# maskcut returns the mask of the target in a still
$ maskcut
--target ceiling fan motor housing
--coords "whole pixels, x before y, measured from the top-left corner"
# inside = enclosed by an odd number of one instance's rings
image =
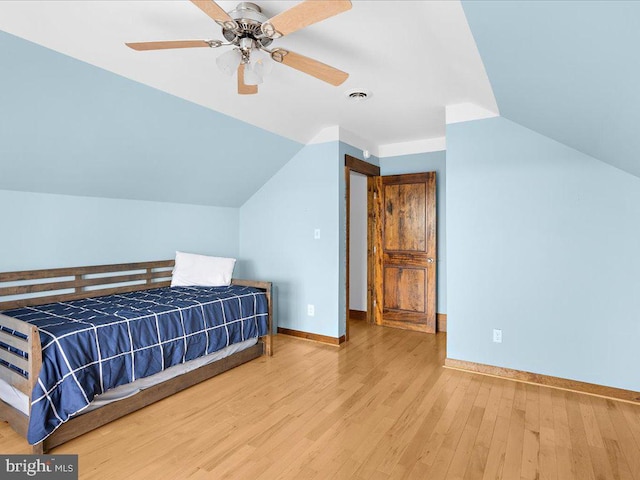
[[[272,43],[272,39],[263,36],[261,30],[261,25],[269,20],[262,12],[262,10],[257,4],[250,2],[241,2],[235,9],[229,12],[230,17],[234,19],[238,26],[237,30],[232,30],[223,28],[223,36],[231,43],[238,44],[241,38],[250,38],[260,43],[261,46],[265,47]]]

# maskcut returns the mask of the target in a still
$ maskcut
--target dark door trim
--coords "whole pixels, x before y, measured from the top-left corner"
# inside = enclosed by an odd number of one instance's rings
[[[349,341],[349,294],[350,276],[349,272],[350,252],[350,176],[351,172],[359,173],[367,176],[368,195],[367,196],[367,210],[368,214],[367,227],[367,242],[368,246],[367,265],[368,277],[367,284],[367,313],[366,318],[367,322],[372,322],[372,313],[371,308],[373,295],[372,274],[371,276],[373,259],[372,250],[373,240],[372,236],[373,232],[373,220],[372,216],[373,208],[373,191],[374,185],[373,178],[380,175],[380,167],[356,158],[349,155],[345,155],[345,191],[346,213],[346,286],[345,284],[346,298],[345,302],[346,310],[345,314],[346,324],[346,340]]]

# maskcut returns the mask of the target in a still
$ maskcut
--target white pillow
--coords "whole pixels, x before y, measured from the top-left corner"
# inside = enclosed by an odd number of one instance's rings
[[[233,271],[236,260],[235,258],[214,257],[187,253],[176,251],[175,264],[172,277],[171,286],[226,286],[230,285]]]

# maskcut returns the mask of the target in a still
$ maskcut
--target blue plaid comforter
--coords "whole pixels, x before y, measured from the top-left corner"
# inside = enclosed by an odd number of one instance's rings
[[[42,368],[32,396],[31,414],[27,439],[32,444],[40,442],[71,417],[88,406],[95,396],[110,389],[159,372],[164,369],[214,352],[231,344],[267,334],[268,305],[265,293],[256,288],[233,286],[226,287],[172,287],[23,308],[1,312],[39,327],[42,345]]]

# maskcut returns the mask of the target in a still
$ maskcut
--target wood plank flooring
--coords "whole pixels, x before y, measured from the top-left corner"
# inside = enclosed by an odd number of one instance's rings
[[[263,357],[118,420],[55,449],[53,453],[79,453],[80,479],[333,479],[534,480],[640,480],[640,406],[579,394],[442,368],[446,337],[372,326],[362,322],[351,323],[351,341],[341,349],[281,335],[277,336],[275,357]],[[5,424],[0,424],[0,453],[28,453],[26,443]]]

